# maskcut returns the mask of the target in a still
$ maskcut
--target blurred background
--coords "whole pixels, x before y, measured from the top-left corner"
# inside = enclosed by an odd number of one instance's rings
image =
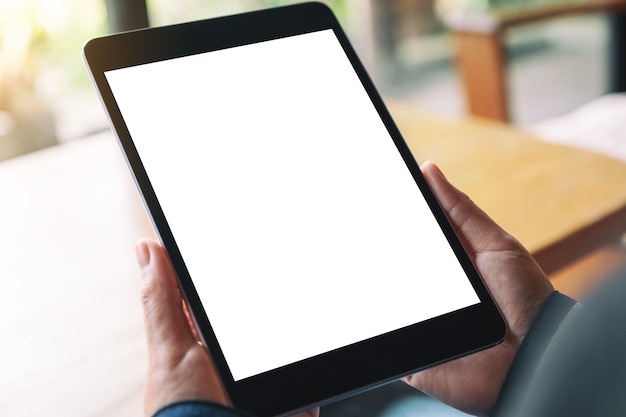
[[[106,121],[81,60],[81,46],[86,40],[124,27],[120,17],[125,13],[115,1],[95,0],[0,0],[0,159],[5,159],[62,142],[77,139],[106,128]],[[466,114],[466,104],[455,67],[453,47],[444,17],[458,12],[480,13],[512,6],[531,6],[567,1],[560,0],[329,0],[325,1],[336,13],[384,96],[407,99],[429,112],[454,116]],[[606,54],[609,43],[606,18],[594,15],[570,18],[513,30],[507,35],[512,122],[523,125],[566,113],[607,92]],[[228,1],[206,0],[147,0],[149,24],[155,26],[205,18],[297,2],[286,0],[238,0]]]

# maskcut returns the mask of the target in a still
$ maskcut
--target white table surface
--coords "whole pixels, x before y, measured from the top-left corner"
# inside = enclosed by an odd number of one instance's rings
[[[0,292],[0,415],[13,417],[36,416],[54,417],[137,416],[142,415],[142,395],[146,358],[141,309],[139,299],[140,276],[135,262],[133,244],[142,236],[152,236],[152,231],[121,154],[111,134],[106,133],[0,163],[0,277],[2,285]]]

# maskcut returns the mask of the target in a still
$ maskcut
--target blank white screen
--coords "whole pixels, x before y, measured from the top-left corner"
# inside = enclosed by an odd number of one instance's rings
[[[111,71],[106,76],[198,292],[235,380],[242,379],[480,302],[331,29],[318,32]]]

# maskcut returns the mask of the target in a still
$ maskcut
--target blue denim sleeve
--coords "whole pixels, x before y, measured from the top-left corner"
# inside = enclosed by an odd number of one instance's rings
[[[250,414],[212,402],[196,400],[175,402],[164,407],[155,413],[153,417],[251,417]]]

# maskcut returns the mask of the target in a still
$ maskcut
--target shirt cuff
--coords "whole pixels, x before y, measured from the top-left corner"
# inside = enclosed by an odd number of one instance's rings
[[[197,400],[186,400],[172,403],[167,405],[156,412],[152,417],[251,417],[251,415],[242,411],[209,401]]]

